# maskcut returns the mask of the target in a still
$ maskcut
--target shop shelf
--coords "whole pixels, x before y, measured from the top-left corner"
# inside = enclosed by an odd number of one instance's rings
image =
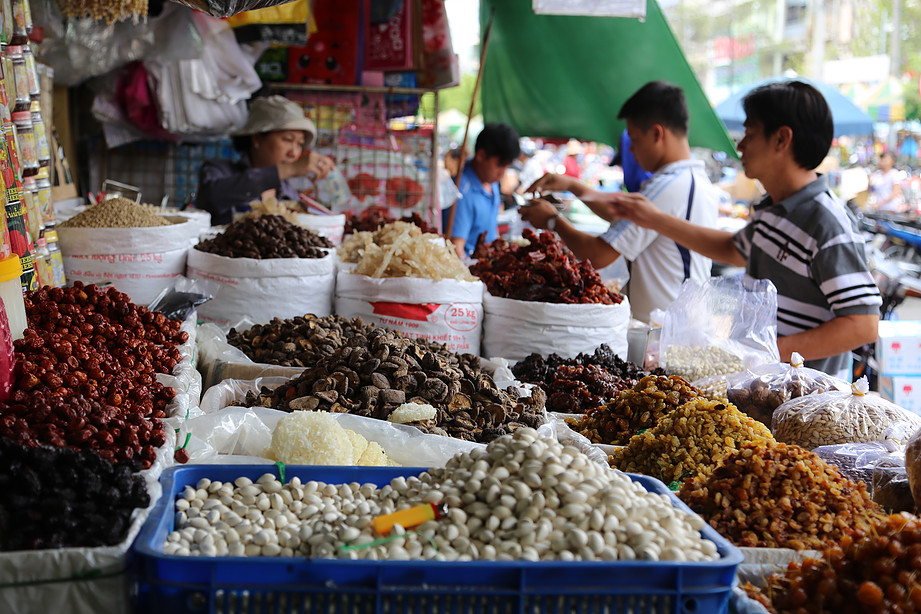
[[[715,614],[727,611],[731,587],[742,553],[708,526],[703,531],[704,537],[716,543],[721,559],[711,562],[627,561],[603,562],[479,562],[375,561],[255,557],[189,557],[165,555],[161,547],[174,525],[174,501],[185,485],[193,485],[201,478],[226,481],[242,476],[257,479],[270,466],[182,466],[167,470],[161,478],[164,494],[135,543],[138,613],[165,613],[279,614],[306,613],[367,614],[389,613],[488,614],[624,613]],[[335,484],[353,482],[385,485],[394,477],[420,474],[424,468],[380,468],[288,466],[286,476]],[[657,479],[633,475],[629,476],[650,491],[668,494],[676,508],[689,509]]]

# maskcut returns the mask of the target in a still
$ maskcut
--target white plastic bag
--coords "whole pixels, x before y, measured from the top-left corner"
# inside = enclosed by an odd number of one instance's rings
[[[214,298],[199,308],[199,319],[213,322],[226,329],[245,318],[258,322],[269,322],[273,317],[289,318],[310,313],[320,316],[330,315],[335,284],[335,254],[331,252],[321,259],[285,258],[267,259],[231,258],[193,249],[189,251],[187,277],[199,282]]]
[[[327,238],[336,246],[341,245],[344,235],[346,220],[345,214],[327,215],[322,215],[303,213],[295,213],[294,215],[299,225],[314,231],[318,234]]]
[[[197,233],[195,225],[184,218],[173,218],[182,222],[167,226],[144,228],[58,228],[58,234],[66,278],[70,281],[81,281],[87,284],[97,284],[111,280],[117,289],[129,295],[134,303],[146,305],[153,301],[162,290],[172,284],[174,278],[183,274],[191,240]]]
[[[679,375],[691,382],[707,376],[740,372],[749,366],[779,362],[776,328],[777,292],[771,280],[756,280],[747,276],[713,277],[702,283],[686,279],[673,303],[666,310],[660,341],[660,363],[670,374]]]
[[[340,269],[337,277],[335,307],[335,313],[348,318],[359,316],[363,321],[401,332],[412,338],[420,338],[445,344],[450,350],[460,353],[479,354],[483,322],[483,299],[484,287],[481,281],[435,280],[416,278],[373,278]]]
[[[254,362],[239,349],[227,343],[226,334],[214,323],[204,323],[198,327],[199,369],[203,375],[204,388],[207,389],[225,380],[253,380],[257,378],[269,376],[296,377],[304,371],[305,367],[291,367]]]
[[[602,344],[606,344],[619,356],[627,358],[627,333],[630,317],[630,305],[626,297],[621,303],[613,305],[595,304],[562,304],[515,300],[493,296],[487,292],[484,298],[485,318],[483,333],[483,355],[489,357],[501,357],[516,363],[534,352],[545,357],[553,352],[565,358],[572,358],[581,353],[591,353]]]

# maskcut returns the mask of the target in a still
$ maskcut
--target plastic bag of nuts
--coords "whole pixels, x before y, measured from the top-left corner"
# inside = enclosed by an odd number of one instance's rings
[[[750,416],[770,426],[774,410],[786,401],[811,394],[836,391],[848,392],[850,387],[842,380],[803,366],[804,362],[803,357],[794,351],[790,363],[774,363],[761,365],[728,378],[726,393],[728,400]]]
[[[774,412],[771,427],[776,440],[795,445],[811,450],[820,446],[851,442],[869,442],[883,440],[893,429],[902,428],[906,432],[913,432],[921,428],[921,418],[885,399],[867,395],[869,388],[866,378],[862,377],[847,392],[835,391],[795,398],[780,405]]]

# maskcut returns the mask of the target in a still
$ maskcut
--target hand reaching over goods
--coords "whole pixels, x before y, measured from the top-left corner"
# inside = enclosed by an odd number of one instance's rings
[[[499,390],[490,376],[466,371],[431,351],[424,345],[388,330],[377,327],[366,336],[357,336],[296,378],[273,390],[265,388],[258,394],[250,391],[245,401],[246,406],[258,405],[287,411],[314,410],[351,413],[386,420],[395,409],[407,402],[433,405],[437,410],[436,420],[411,423],[424,431],[474,441],[486,442],[524,426],[536,427],[545,421],[544,404],[545,396],[538,388],[528,398],[519,398],[517,389]]]
[[[715,544],[699,535],[704,524],[700,517],[675,508],[665,496],[647,492],[624,475],[592,462],[575,448],[540,436],[531,428],[522,428],[483,447],[454,456],[443,469],[431,469],[416,477],[398,477],[382,488],[354,483],[338,485],[300,481],[296,476],[283,485],[269,473],[254,482],[246,478],[224,483],[203,479],[176,499],[175,530],[168,536],[163,548],[167,555],[272,556],[385,560],[434,560],[438,561],[511,560],[636,560],[712,561],[720,558]],[[390,532],[397,540],[374,544],[379,537],[370,525],[375,517],[433,502],[447,505],[446,517],[423,523],[410,533],[397,524]],[[198,510],[220,510],[223,521],[215,524]],[[271,511],[275,521],[270,525],[265,519]],[[325,513],[312,513],[311,506]]]
[[[817,614],[824,613],[847,614],[882,613],[891,614],[921,611],[921,582],[917,576],[921,565],[921,520],[910,514],[899,514],[886,517],[872,524],[868,529],[853,536],[843,536],[838,544],[831,545],[820,558],[791,563],[785,573],[770,576],[766,587],[759,589],[748,588],[749,593],[761,593],[757,597],[762,604],[770,604],[769,611],[779,614]]]
[[[575,418],[567,419],[567,423],[594,443],[620,445],[624,445],[639,432],[654,427],[659,420],[680,406],[698,397],[698,393],[682,378],[674,376],[649,375],[644,377],[630,389],[619,393],[614,399],[605,405],[588,411],[581,419]]]
[[[411,277],[432,279],[437,281],[443,279],[470,281],[476,280],[457,256],[453,247],[449,247],[443,237],[436,234],[425,234],[415,225],[404,222],[392,222],[374,232],[359,232],[346,239],[338,251],[341,261],[355,263],[354,273],[376,278]]]
[[[487,245],[479,243],[473,256],[478,261],[470,268],[471,272],[482,280],[492,296],[519,300],[555,303],[584,303],[619,304],[623,297],[612,292],[604,285],[600,276],[588,260],[579,262],[569,249],[551,232],[536,233],[529,229],[524,229],[523,236],[529,243],[525,246],[499,239]]]
[[[843,477],[835,467],[823,461],[816,455],[797,446],[769,441],[762,441],[743,445],[723,458],[713,470],[686,482],[679,492],[679,497],[721,534],[738,546],[803,549],[821,549],[839,543],[844,537],[867,532],[873,522],[882,518],[882,508],[872,501],[863,483],[856,483]]]
[[[372,466],[395,466],[376,442],[369,442],[360,434],[342,427],[331,414],[323,412],[303,411],[296,411],[280,419],[273,432],[271,445],[266,454],[268,458],[288,464],[305,465],[349,465]]]
[[[144,478],[135,473],[138,469],[137,463],[130,462],[115,464],[109,462],[92,450],[77,451],[62,447],[28,447],[9,439],[0,437],[0,466],[5,468],[0,474],[0,551],[31,550],[68,547],[93,547],[114,545],[125,539],[135,508],[147,508],[150,502]]]
[[[310,230],[291,223],[279,216],[267,215],[255,218],[242,218],[232,223],[220,234],[213,238],[202,241],[194,247],[198,250],[226,257],[237,258],[269,259],[276,258],[324,258],[327,253],[324,249],[332,248],[333,244],[327,239]]]
[[[605,343],[590,354],[579,353],[575,358],[565,359],[554,353],[544,359],[538,354],[531,354],[513,366],[512,371],[517,379],[524,382],[538,384],[548,395],[547,410],[563,413],[581,413],[601,406],[616,396],[619,392],[632,387],[646,374],[637,365],[623,360],[612,352]]]
[[[253,361],[284,366],[311,367],[320,359],[329,356],[353,338],[358,337],[366,338],[377,326],[371,323],[365,323],[358,317],[350,319],[337,315],[320,317],[309,314],[288,319],[275,318],[267,324],[257,324],[242,332],[231,329],[227,336],[227,342],[242,351]],[[446,360],[450,365],[460,369],[466,374],[479,375],[481,366],[479,357],[472,354],[455,354],[444,345],[417,337],[414,342]]]
[[[57,226],[61,228],[130,228],[168,226],[174,224],[171,220],[156,213],[156,208],[146,205],[140,205],[126,198],[119,197],[106,200],[89,208]]]
[[[879,397],[867,395],[868,387],[865,377],[854,383],[850,392],[834,391],[795,398],[780,405],[773,414],[772,429],[778,441],[798,445],[810,450],[826,445],[880,441],[890,436],[900,439],[921,429],[921,417]]]
[[[631,438],[626,447],[615,450],[610,459],[611,465],[625,472],[639,473],[656,477],[667,484],[683,482],[689,477],[704,473],[716,464],[721,457],[746,444],[773,441],[769,430],[762,424],[741,413],[733,406],[701,398],[691,400],[659,419],[653,428]]]

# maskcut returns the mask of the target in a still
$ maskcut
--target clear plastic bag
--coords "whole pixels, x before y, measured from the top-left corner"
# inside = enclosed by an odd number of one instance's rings
[[[777,290],[769,280],[756,280],[748,276],[712,277],[705,282],[685,281],[676,299],[666,310],[662,328],[660,346],[661,352],[660,363],[670,374],[679,375],[690,381],[709,376],[743,371],[747,367],[765,363],[779,362],[776,333]]]
[[[776,440],[786,443],[798,445],[809,450],[826,445],[881,441],[887,438],[903,438],[921,427],[921,418],[885,399],[867,395],[869,387],[864,376],[851,386],[851,390],[846,392],[836,391],[810,395],[793,399],[782,404],[774,412],[771,426]]]
[[[908,440],[905,451],[905,465],[911,492],[916,506],[921,508],[921,430],[916,430],[912,436]]]
[[[225,18],[246,11],[261,9],[276,6],[292,0],[173,0],[173,1],[219,18]]]
[[[821,459],[837,467],[844,476],[856,482],[860,481],[867,485],[868,490],[872,489],[874,471],[878,463],[886,461],[894,456],[898,457],[902,455],[901,447],[891,441],[863,443],[849,443],[821,446],[813,450]]]
[[[817,370],[802,366],[804,361],[801,355],[794,353],[790,363],[775,363],[760,365],[728,378],[726,394],[727,399],[743,412],[769,426],[772,422],[772,416],[777,407],[789,400],[811,394],[838,391],[846,392],[851,389],[846,382]]]

